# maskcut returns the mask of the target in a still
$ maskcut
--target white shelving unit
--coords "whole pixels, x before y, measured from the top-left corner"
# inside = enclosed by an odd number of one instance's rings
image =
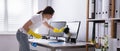
[[[99,14],[99,13],[101,14],[102,13],[102,15],[104,10],[103,9],[101,13],[97,11],[97,12],[95,10],[90,11],[91,10],[90,6],[91,7],[90,3],[91,4],[90,1],[92,1],[93,4],[92,5],[94,6],[92,7],[92,9],[99,9],[100,7],[99,6],[96,6],[99,7],[99,8],[97,8],[95,7],[96,5],[93,5],[96,4],[95,1],[97,1],[97,0],[87,0],[87,12],[86,12],[87,18],[86,18],[86,41],[89,42],[88,36],[89,37],[89,22],[93,22],[94,23],[94,22],[103,22],[103,23],[106,23],[107,22],[108,24],[110,24],[109,28],[110,28],[110,37],[111,39],[116,39],[116,35],[115,34],[116,32],[114,31],[115,30],[115,23],[116,21],[120,21],[120,17],[119,18],[117,17],[117,18],[115,18],[115,14],[117,14],[115,13],[116,10],[114,9],[117,8],[116,5],[115,5],[116,3],[115,2],[116,2],[116,0],[109,0],[110,4],[109,4],[109,7],[106,8],[110,10],[108,12],[105,11],[104,14],[106,13],[110,13],[108,14],[109,16],[107,16],[108,18],[106,18],[104,19],[104,18],[102,19],[102,18],[98,18],[96,19],[95,17],[96,17],[96,14]],[[89,51],[87,45],[86,45],[86,51]],[[91,15],[94,17],[92,18]],[[102,8],[104,5],[102,5]],[[104,0],[105,2],[106,0]],[[105,4],[104,2],[103,4]],[[90,14],[92,12],[92,14]],[[94,13],[94,15],[92,15]],[[91,17],[91,19],[89,19]],[[105,17],[105,16],[103,15]],[[97,46],[95,45],[95,46]],[[103,1],[103,0],[102,0]],[[108,0],[107,0],[108,1]],[[97,2],[98,3],[98,2]],[[98,4],[99,5],[99,4]],[[94,34],[95,35],[95,34]]]
[[[100,21],[105,22],[105,19],[87,19],[87,21],[92,22]]]

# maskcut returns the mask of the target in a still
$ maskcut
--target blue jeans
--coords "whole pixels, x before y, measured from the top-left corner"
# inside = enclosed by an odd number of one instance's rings
[[[28,40],[28,35],[18,30],[16,34],[16,37],[19,43],[19,51],[30,51],[30,48]]]

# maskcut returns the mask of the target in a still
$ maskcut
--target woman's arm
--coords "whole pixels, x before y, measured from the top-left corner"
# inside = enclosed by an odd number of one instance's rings
[[[41,34],[38,34],[33,31],[28,27],[31,25],[32,25],[32,21],[30,20],[26,23],[25,24],[23,27],[26,31],[27,33],[33,36],[38,39],[43,37],[42,36]]]
[[[55,28],[53,27],[46,22],[42,23],[48,28],[52,30]]]
[[[43,24],[50,29],[55,33],[59,33],[63,32],[64,28],[59,29],[54,27],[53,27],[46,22],[43,23]]]
[[[32,25],[32,21],[30,20],[28,21],[27,21],[23,27],[26,31],[27,33],[29,30],[29,26]]]

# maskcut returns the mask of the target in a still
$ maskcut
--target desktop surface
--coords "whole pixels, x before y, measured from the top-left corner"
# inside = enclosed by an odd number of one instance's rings
[[[29,39],[29,41],[30,43],[35,42],[38,44],[36,45],[43,47],[52,49],[50,50],[52,51],[56,51],[56,49],[66,49],[73,48],[71,49],[76,48],[86,48],[86,44],[91,44],[87,47],[93,47],[95,46],[88,42],[81,42],[73,43],[59,42],[49,40],[43,39]]]
[[[83,42],[71,43],[62,42],[58,42],[53,40],[39,39],[29,39],[29,42],[35,42],[41,45],[52,47],[75,47],[86,46],[86,44],[92,44],[88,42]]]

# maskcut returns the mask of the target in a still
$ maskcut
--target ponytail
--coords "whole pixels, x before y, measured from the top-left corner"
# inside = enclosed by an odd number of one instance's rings
[[[47,6],[45,9],[38,12],[36,13],[39,14],[42,12],[42,14],[49,14],[53,15],[55,11],[54,10],[51,6]]]
[[[40,11],[38,11],[37,14],[39,14],[43,12],[42,10]]]

